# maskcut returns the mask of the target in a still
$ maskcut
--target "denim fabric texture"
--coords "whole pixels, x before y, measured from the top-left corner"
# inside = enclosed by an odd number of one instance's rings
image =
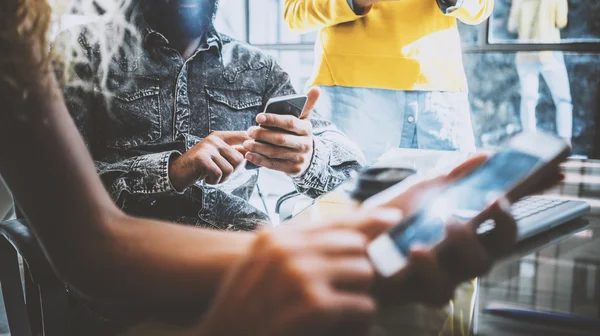
[[[154,31],[138,16],[135,21],[139,36],[126,36],[124,46],[108,62],[108,72],[102,72],[99,46],[89,43],[85,29],[78,39],[88,58],[74,65],[72,85],[64,85],[63,90],[68,108],[92,155],[98,172],[108,192],[117,205],[128,214],[218,230],[249,231],[270,222],[268,215],[251,205],[248,201],[257,182],[258,170],[239,169],[225,183],[214,186],[205,184],[201,181],[181,192],[175,190],[169,179],[169,163],[214,131],[243,131],[256,124],[255,118],[263,109],[270,98],[295,93],[287,73],[266,53],[210,29],[191,58],[184,59],[159,32]],[[297,190],[310,197],[317,197],[332,189],[362,167],[364,159],[358,147],[329,122],[314,111],[311,117],[314,139],[314,151],[310,166],[301,176],[292,178]],[[70,301],[70,332],[74,335],[112,335],[150,314],[142,309],[102,304],[89,301],[68,287]],[[71,38],[67,32],[58,38]]]
[[[99,73],[98,47],[87,43],[85,32],[78,40],[90,59],[75,66],[76,79],[84,85],[65,87],[64,92],[68,107],[93,156],[99,174],[114,201],[129,214],[224,230],[251,230],[269,221],[268,216],[248,203],[257,181],[257,171],[240,169],[226,182],[216,186],[206,185],[202,181],[182,192],[175,191],[168,178],[169,163],[214,131],[243,131],[254,125],[256,115],[264,110],[265,105],[270,98],[295,93],[288,76],[270,56],[257,49],[210,29],[193,56],[186,60],[174,49],[170,47],[167,38],[149,27],[141,18],[137,22],[142,43],[136,43],[136,37],[128,37],[122,51],[110,60],[108,73]],[[360,169],[364,160],[357,146],[328,121],[313,112],[314,152],[310,166],[304,174],[292,179],[298,191],[313,198],[325,193],[349,177],[350,172]]]

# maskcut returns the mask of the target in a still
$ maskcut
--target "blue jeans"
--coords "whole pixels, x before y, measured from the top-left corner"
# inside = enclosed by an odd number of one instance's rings
[[[317,103],[317,108],[321,115],[329,119],[360,147],[370,164],[388,150],[395,147],[443,150],[456,150],[472,152],[476,149],[470,114],[470,110],[467,93],[457,93],[430,91],[406,91],[336,86],[320,86],[321,97]]]
[[[556,124],[557,132],[559,136],[569,140],[572,138],[573,118],[573,107],[572,103],[569,79],[562,52],[552,52],[552,58],[543,62],[524,62],[516,64],[518,74],[521,86],[521,105],[520,112],[522,127],[525,131],[537,131],[536,118],[536,109],[539,98],[539,80],[541,75],[550,90],[556,109]]]

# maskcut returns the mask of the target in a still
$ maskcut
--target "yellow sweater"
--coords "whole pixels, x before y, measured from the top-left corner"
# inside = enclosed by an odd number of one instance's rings
[[[355,14],[346,0],[286,0],[284,18],[292,29],[301,32],[320,30],[315,46],[315,65],[311,85],[363,87],[402,90],[448,91],[452,92],[467,91],[466,79],[463,67],[459,33],[457,27],[456,18],[468,24],[478,24],[488,18],[493,8],[494,0],[463,0],[461,6],[445,16],[435,0],[406,0],[375,3],[367,12],[360,15]]]

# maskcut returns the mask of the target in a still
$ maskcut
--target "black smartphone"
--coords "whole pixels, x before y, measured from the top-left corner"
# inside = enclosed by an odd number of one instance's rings
[[[371,167],[363,170],[359,175],[354,188],[350,194],[351,198],[357,201],[362,202],[371,197],[401,182],[407,178],[417,173],[415,170],[407,168],[383,167]]]
[[[282,115],[291,115],[299,118],[306,104],[307,100],[307,95],[295,94],[293,95],[289,95],[277,97],[269,99],[265,108],[264,113],[268,113]],[[246,162],[245,169],[256,169],[260,167],[250,162]]]
[[[283,115],[291,115],[299,118],[306,104],[307,100],[307,96],[300,94],[296,94],[292,95],[288,95],[279,97],[271,98],[267,103],[264,113],[269,113]]]

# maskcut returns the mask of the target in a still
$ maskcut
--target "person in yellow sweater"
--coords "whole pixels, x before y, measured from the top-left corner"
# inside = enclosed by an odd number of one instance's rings
[[[475,147],[459,35],[456,19],[468,24],[478,24],[488,18],[493,9],[494,0],[285,0],[284,18],[292,29],[299,32],[320,30],[315,46],[316,56],[314,72],[309,85],[320,87],[322,95],[318,105],[322,114],[330,113],[331,120],[361,147],[368,161],[372,161],[392,147],[473,151]]]
[[[539,81],[540,73],[549,88],[556,108],[556,126],[558,135],[570,143],[572,138],[573,110],[568,74],[565,63],[563,53],[559,51],[543,51],[539,52],[521,52],[516,55],[516,66],[521,85],[521,100],[520,115],[523,130],[536,131],[536,108],[539,97]],[[519,42],[532,43],[561,43],[560,29],[566,27],[568,20],[568,0],[513,0],[509,16],[508,27],[509,31],[518,33]]]

